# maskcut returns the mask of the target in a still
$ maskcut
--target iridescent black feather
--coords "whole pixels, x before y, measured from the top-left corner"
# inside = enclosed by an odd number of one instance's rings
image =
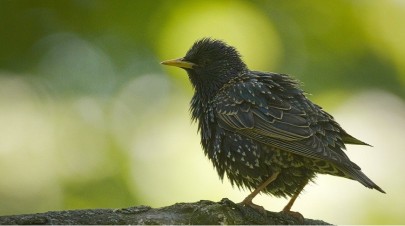
[[[308,100],[296,81],[287,75],[254,71],[250,71],[245,65],[236,49],[221,41],[206,38],[196,42],[182,59],[195,65],[191,68],[185,68],[195,89],[195,93],[191,102],[191,108],[192,118],[198,122],[202,146],[205,153],[212,162],[221,178],[227,175],[232,184],[251,189],[255,189],[275,172],[280,173],[276,180],[268,185],[264,192],[277,196],[293,196],[305,183],[314,179],[316,173],[329,174],[359,181],[366,187],[385,192],[366,176],[357,165],[350,160],[344,151],[346,143],[368,145],[349,135],[333,118],[320,107]]]

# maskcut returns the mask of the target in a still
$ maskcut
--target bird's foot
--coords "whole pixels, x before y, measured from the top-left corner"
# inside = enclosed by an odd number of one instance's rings
[[[289,210],[282,210],[281,212],[293,217],[294,218],[298,220],[302,223],[304,222],[304,218],[302,214],[301,213]]]
[[[244,200],[240,203],[238,204],[244,206],[248,206],[254,209],[263,214],[266,214],[266,210],[262,206],[255,204],[250,200],[244,199],[246,200]]]

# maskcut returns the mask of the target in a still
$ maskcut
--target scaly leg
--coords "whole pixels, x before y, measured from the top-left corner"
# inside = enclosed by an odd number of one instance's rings
[[[303,220],[304,219],[302,215],[298,212],[291,211],[291,208],[297,198],[307,184],[308,183],[308,179],[306,182],[302,184],[294,195],[292,196],[290,200],[287,204],[283,209],[282,212],[286,213],[293,216],[294,217],[298,218]]]
[[[263,183],[258,187],[241,202],[241,204],[247,205],[260,210],[264,210],[263,207],[257,205],[252,202],[253,198],[264,189],[272,182],[276,179],[279,174],[279,172],[275,172]]]

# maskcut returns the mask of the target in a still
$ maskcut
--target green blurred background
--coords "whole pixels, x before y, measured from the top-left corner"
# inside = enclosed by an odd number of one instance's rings
[[[193,92],[185,72],[179,69],[161,67],[159,61],[183,56],[196,39],[210,37],[221,39],[238,48],[251,69],[288,73],[302,81],[311,98],[330,112],[347,131],[375,147],[348,146],[348,155],[363,168],[364,172],[386,191],[386,195],[370,190],[351,180],[321,175],[316,183],[308,186],[293,208],[309,218],[321,219],[336,224],[405,224],[403,213],[405,206],[404,188],[405,126],[405,1],[396,0],[320,1],[199,1],[71,0],[46,1],[40,0],[0,0],[0,215],[41,212],[51,210],[94,208],[118,208],[143,204],[158,207],[181,202],[192,202],[204,199],[218,201],[225,196],[236,202],[241,201],[248,191],[233,189],[227,181],[220,182],[211,164],[204,156],[200,146],[196,125],[190,123],[188,104]],[[279,212],[288,200],[261,196],[254,201],[270,210]]]

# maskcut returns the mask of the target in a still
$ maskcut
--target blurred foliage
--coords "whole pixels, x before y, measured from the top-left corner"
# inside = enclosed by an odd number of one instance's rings
[[[396,195],[405,184],[404,180],[392,182],[385,175],[405,170],[404,166],[393,164],[388,156],[398,154],[403,141],[399,137],[405,122],[405,68],[405,2],[397,0],[324,1],[320,0],[304,1],[289,0],[273,1],[254,0],[214,1],[58,0],[0,0],[0,134],[0,214],[12,214],[62,209],[120,207],[139,204],[161,206],[175,202],[231,196],[241,199],[245,195],[219,182],[213,169],[200,150],[195,125],[190,126],[187,107],[193,91],[183,70],[162,68],[159,62],[165,59],[181,57],[197,38],[208,37],[222,39],[237,47],[251,69],[287,73],[301,80],[310,97],[329,111],[336,111],[350,105],[346,101],[364,93],[373,98],[358,99],[358,116],[351,109],[342,113],[340,119],[362,118],[352,121],[353,129],[360,128],[356,134],[369,138],[376,147],[380,163],[370,162],[373,157],[358,157],[354,161],[366,160],[362,165],[371,164],[366,174],[378,164],[389,167],[392,171],[373,171],[381,187],[395,195],[378,198],[380,194],[369,192],[344,213],[353,215],[342,220],[334,213],[327,214],[321,205],[305,207],[311,217],[337,223],[404,223],[401,213],[390,211],[392,206],[399,210],[405,208]],[[379,141],[381,130],[393,142]],[[364,189],[361,185],[348,181],[361,193]],[[363,206],[372,200],[379,205]],[[318,211],[325,215],[312,216]],[[346,195],[354,191],[348,188]]]

